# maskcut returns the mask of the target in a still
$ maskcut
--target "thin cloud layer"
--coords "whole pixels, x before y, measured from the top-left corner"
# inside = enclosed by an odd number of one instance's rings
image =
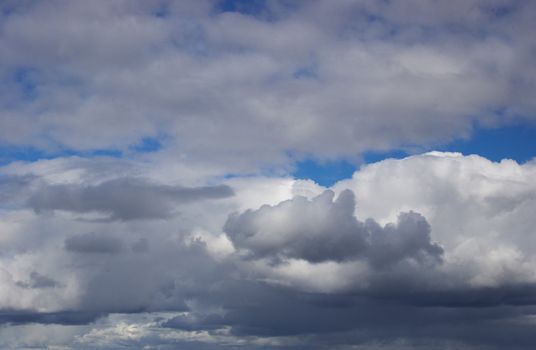
[[[143,179],[127,178],[121,178],[108,181],[92,186],[72,184],[52,185],[42,187],[28,198],[27,205],[37,212],[51,210],[61,210],[79,213],[97,212],[108,215],[107,220],[123,220],[164,219],[176,214],[175,205],[206,199],[215,199],[228,197],[233,195],[233,190],[226,185],[210,186],[191,188],[153,184]]]

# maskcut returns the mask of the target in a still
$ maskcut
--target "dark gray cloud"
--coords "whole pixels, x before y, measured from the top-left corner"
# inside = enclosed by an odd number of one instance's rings
[[[32,271],[29,277],[29,281],[19,281],[15,284],[23,288],[52,288],[60,286],[58,282],[51,278],[34,271]]]
[[[27,205],[37,212],[52,210],[63,210],[78,213],[86,213],[95,212],[107,215],[109,220],[123,220],[164,219],[176,214],[176,205],[207,199],[225,198],[233,195],[233,191],[230,187],[223,185],[190,188],[185,187],[155,184],[143,179],[133,178],[121,178],[107,181],[97,185],[64,184],[44,186],[28,198]]]
[[[145,238],[140,238],[140,239],[136,241],[131,244],[131,248],[133,252],[141,253],[146,252],[149,250],[149,241]]]
[[[18,310],[0,310],[0,323],[19,324],[35,323],[46,324],[77,325],[84,325],[94,321],[100,317],[104,316],[103,314],[96,312],[69,311],[49,312],[22,311]]]
[[[232,337],[245,340],[249,337],[292,337],[295,348],[311,348],[316,349],[342,347],[352,344],[365,346],[381,343],[384,349],[397,349],[397,340],[403,338],[406,345],[415,349],[443,349],[446,344],[455,343],[460,349],[486,346],[490,349],[498,349],[509,342],[512,349],[530,349],[530,345],[536,340],[530,320],[536,312],[534,304],[505,303],[505,299],[496,299],[492,304],[482,305],[475,303],[463,305],[419,304],[420,294],[404,299],[386,299],[358,294],[340,294],[306,293],[283,287],[257,282],[231,279],[227,275],[224,281],[219,280],[207,285],[206,293],[200,292],[196,295],[196,305],[204,304],[197,312],[185,307],[180,315],[157,322],[161,328],[155,329],[160,334],[166,334],[166,328],[192,332],[207,331],[207,337],[220,335],[223,329],[228,329]],[[25,312],[4,310],[0,315],[0,321],[15,324],[33,323],[50,324],[87,324],[104,315],[97,312],[71,311],[48,313]],[[167,345],[166,338],[148,338],[137,341],[133,337],[131,347],[135,349],[148,345]],[[481,291],[476,293],[485,298],[492,294],[521,294],[509,289],[496,289],[490,293]],[[196,344],[185,343],[183,347],[198,346],[219,349],[221,345],[200,343]],[[112,347],[116,344],[112,338],[109,343],[103,342],[102,346]],[[144,310],[132,309],[124,312],[138,314]],[[534,295],[534,285],[523,293]],[[476,295],[467,290],[465,297],[471,299]],[[154,323],[149,330],[155,330]]]
[[[334,193],[328,190],[310,201],[301,196],[274,206],[264,206],[257,210],[249,210],[241,214],[232,214],[223,228],[238,249],[246,249],[254,258],[275,257],[304,259],[313,263],[331,260],[339,262],[355,259],[367,260],[374,268],[382,268],[410,258],[420,263],[432,263],[441,261],[443,250],[439,245],[431,241],[430,227],[425,218],[414,212],[400,214],[397,224],[390,224],[382,227],[371,218],[364,223],[357,220],[354,215],[355,201],[353,192],[345,190],[333,201]]]
[[[65,240],[65,249],[69,251],[80,253],[103,253],[112,254],[119,253],[123,247],[123,243],[120,239],[108,235],[92,233],[71,236]]]
[[[423,216],[414,212],[407,213],[401,213],[398,218],[397,224],[389,224],[383,227],[370,218],[366,221],[365,226],[368,230],[369,234],[369,249],[368,254],[371,264],[376,267],[381,267],[390,265],[406,258],[410,258],[415,260],[420,263],[430,263],[441,262],[443,253],[443,248],[439,245],[431,241],[431,227]]]
[[[282,348],[315,349],[344,347],[350,344],[368,346],[379,343],[386,349],[396,348],[397,340],[403,338],[406,345],[416,349],[439,349],[452,342],[464,347],[488,346],[492,349],[505,345],[514,333],[517,337],[510,345],[513,350],[530,349],[529,345],[536,339],[529,322],[531,315],[536,314],[536,287],[532,285],[508,285],[486,288],[476,288],[464,285],[449,289],[440,284],[435,289],[423,284],[408,283],[406,275],[398,279],[380,279],[371,283],[368,289],[346,293],[316,293],[250,279],[237,272],[233,262],[218,262],[211,259],[202,243],[170,245],[157,240],[146,254],[121,254],[113,264],[96,259],[92,265],[101,267],[91,273],[78,310],[45,313],[39,312],[4,310],[0,315],[0,322],[15,324],[88,324],[111,313],[143,314],[152,311],[181,312],[181,314],[154,323],[146,330],[161,334],[174,329],[195,333],[202,331],[217,339],[223,333],[238,339],[281,337],[292,339],[293,346],[273,345],[274,349]],[[169,338],[154,337],[121,339],[108,339],[109,333],[103,332],[101,347],[112,348],[119,343],[135,349],[150,345],[168,347]],[[206,344],[202,341],[184,342],[177,340],[174,344],[186,349],[197,348],[217,349],[223,347],[217,343]],[[429,229],[421,219],[406,223],[403,217],[396,227],[412,231],[416,227],[426,233]],[[488,338],[487,332],[495,332]]]
[[[225,312],[181,315],[167,321],[162,326],[184,330],[210,330],[231,327],[231,332],[237,336],[296,336],[302,339],[302,344],[315,348],[343,346],[350,344],[365,346],[380,343],[387,349],[397,349],[397,339],[405,338],[404,343],[411,348],[441,349],[449,343],[455,343],[462,348],[487,346],[491,349],[500,348],[498,344],[506,344],[514,331],[516,337],[511,346],[516,349],[528,349],[536,337],[531,331],[530,318],[536,311],[535,306],[510,304],[498,299],[492,304],[481,307],[476,303],[462,305],[418,304],[422,295],[414,295],[405,299],[388,299],[356,294],[323,294],[299,292],[280,287],[258,283],[244,282],[234,283],[229,281],[213,295],[214,300],[218,299]],[[490,292],[479,291],[474,294],[468,290],[459,294],[476,301],[471,295],[479,294],[483,299],[492,294],[515,295],[513,290],[498,288]],[[525,295],[534,294],[534,286],[530,286]]]

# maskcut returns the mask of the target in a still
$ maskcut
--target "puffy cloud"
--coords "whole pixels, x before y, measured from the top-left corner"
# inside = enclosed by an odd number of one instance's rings
[[[401,214],[396,225],[390,224],[382,227],[371,219],[364,223],[357,220],[354,216],[355,203],[353,193],[347,190],[340,193],[337,199],[333,202],[334,192],[327,191],[309,201],[303,197],[298,197],[274,206],[264,206],[254,211],[250,210],[240,215],[235,214],[230,217],[223,228],[238,249],[245,249],[255,258],[275,257],[297,259],[303,259],[313,263],[328,261],[340,262],[358,259],[365,259],[374,267],[384,267],[404,259],[441,261],[442,248],[431,241],[429,225],[423,217],[418,214],[410,212]]]
[[[350,188],[355,192],[360,208],[354,213],[359,217],[372,217],[381,222],[387,222],[393,219],[399,211],[413,210],[422,213],[433,227],[433,237],[445,247],[448,259],[478,262],[480,273],[473,283],[490,284],[500,283],[504,279],[514,280],[518,278],[533,280],[530,266],[536,246],[530,233],[534,222],[530,212],[535,200],[536,188],[532,180],[536,170],[533,162],[519,164],[511,160],[506,160],[496,163],[475,155],[465,156],[455,153],[440,153],[435,152],[399,160],[388,160],[363,167],[351,180],[343,181],[334,187],[336,192]]]

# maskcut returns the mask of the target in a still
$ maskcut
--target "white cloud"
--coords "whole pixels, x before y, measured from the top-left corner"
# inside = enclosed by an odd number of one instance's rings
[[[505,123],[516,117],[532,119],[535,109],[529,97],[534,88],[531,51],[535,44],[529,34],[532,22],[526,14],[535,11],[531,3],[474,1],[455,3],[444,1],[428,5],[395,1],[385,5],[371,1],[349,2],[335,6],[325,1],[305,2],[292,9],[272,9],[273,20],[236,13],[214,13],[209,2],[169,7],[165,19],[155,16],[159,6],[140,3],[116,3],[98,2],[90,4],[54,3],[17,5],[3,23],[0,69],[9,83],[12,105],[1,107],[0,142],[55,149],[58,145],[76,149],[115,148],[126,150],[144,137],[166,135],[165,149],[174,160],[180,159],[225,173],[253,172],[264,166],[286,166],[289,152],[325,158],[358,157],[363,151],[416,145],[425,147],[468,134],[475,119],[485,123]],[[25,69],[36,96],[28,101],[15,78],[16,69]],[[407,15],[409,6],[422,16]]]
[[[445,260],[458,264],[477,265],[473,273],[480,275],[474,279],[482,284],[497,285],[507,280],[533,282],[536,277],[531,268],[535,262],[536,244],[531,233],[536,222],[530,212],[536,200],[536,187],[532,180],[536,175],[534,162],[520,164],[508,159],[497,163],[475,155],[465,156],[455,153],[432,152],[427,154],[415,156],[400,160],[387,160],[366,166],[354,174],[351,180],[342,181],[334,186],[337,192],[348,188],[355,191],[358,205],[355,213],[358,218],[372,217],[384,223],[393,220],[400,211],[414,210],[424,215],[432,227],[432,238],[445,247]]]

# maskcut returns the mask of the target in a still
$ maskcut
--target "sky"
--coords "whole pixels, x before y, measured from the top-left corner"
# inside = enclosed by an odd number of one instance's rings
[[[533,33],[536,2],[525,0],[298,0],[4,1],[0,1],[0,349],[111,350],[117,349],[194,350],[247,349],[422,350],[529,350],[536,344],[536,88],[536,38]]]

